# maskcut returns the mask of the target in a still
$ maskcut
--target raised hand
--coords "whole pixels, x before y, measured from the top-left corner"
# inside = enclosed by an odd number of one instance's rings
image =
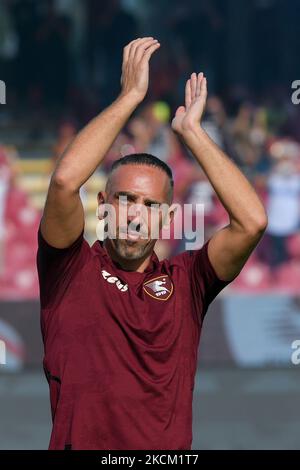
[[[186,83],[185,92],[185,106],[181,106],[178,108],[172,121],[172,128],[177,134],[181,135],[200,126],[203,113],[205,108],[207,96],[207,81],[203,73],[197,74],[193,72],[190,78]]]
[[[159,41],[151,37],[147,37],[143,38],[139,38],[129,43],[123,50],[123,60],[121,82],[122,90],[121,94],[125,95],[129,94],[134,96],[138,101],[142,101],[147,93],[149,81],[149,61],[152,55],[160,46]]]

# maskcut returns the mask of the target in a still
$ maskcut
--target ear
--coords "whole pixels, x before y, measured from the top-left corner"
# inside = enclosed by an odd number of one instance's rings
[[[104,215],[105,211],[104,206],[106,199],[107,195],[105,191],[99,191],[97,195],[98,206],[97,209],[97,216],[99,220],[100,220],[104,219]]]
[[[165,217],[165,218],[162,229],[163,228],[164,229],[168,228],[171,224],[173,222],[175,213],[177,209],[177,208],[176,204],[173,204],[169,207],[168,212]]]
[[[107,195],[108,194],[104,191],[99,191],[97,195],[97,198],[98,204],[102,204],[106,201]]]

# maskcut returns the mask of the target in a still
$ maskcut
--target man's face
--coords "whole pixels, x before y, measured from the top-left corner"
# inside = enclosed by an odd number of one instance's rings
[[[145,258],[152,252],[159,233],[163,225],[165,212],[161,208],[161,204],[167,205],[171,204],[171,191],[170,182],[167,174],[159,168],[146,165],[128,164],[129,165],[119,166],[110,176],[105,193],[98,193],[99,209],[103,202],[110,204],[115,209],[116,219],[116,239],[110,238],[109,243],[117,255],[123,259],[134,260]],[[107,221],[111,220],[108,216]]]

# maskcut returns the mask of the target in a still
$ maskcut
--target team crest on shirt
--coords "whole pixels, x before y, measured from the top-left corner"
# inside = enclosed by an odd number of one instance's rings
[[[162,275],[144,283],[143,288],[146,293],[151,297],[155,298],[155,299],[164,301],[169,299],[173,292],[173,285],[168,275]]]

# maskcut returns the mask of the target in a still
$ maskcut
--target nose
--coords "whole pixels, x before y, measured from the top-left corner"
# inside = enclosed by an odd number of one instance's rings
[[[128,216],[127,219],[127,223],[128,227],[130,224],[131,228],[132,228],[137,231],[140,231],[143,224],[141,217],[137,216],[136,217],[132,217]]]
[[[129,207],[127,213],[127,223],[137,224],[142,224],[143,218],[142,210],[136,205],[135,204],[134,211],[132,207]]]
[[[142,232],[146,232],[147,221],[145,220],[144,219],[141,213],[138,213],[133,216],[128,215],[127,220],[127,225],[129,228],[129,224],[132,230],[142,233]]]

